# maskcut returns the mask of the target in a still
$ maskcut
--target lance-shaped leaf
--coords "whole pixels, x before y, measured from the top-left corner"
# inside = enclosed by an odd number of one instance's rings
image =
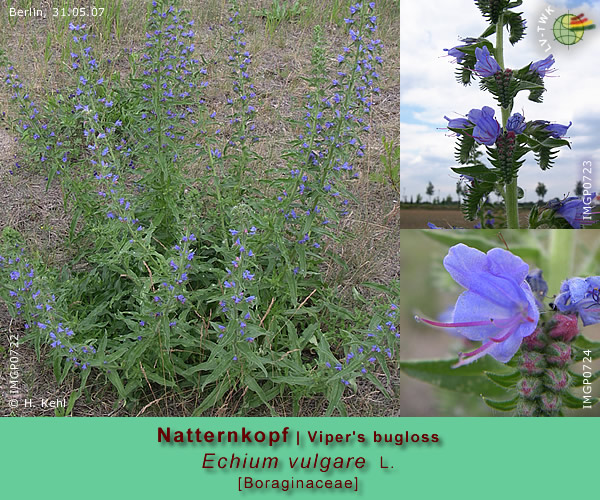
[[[413,361],[401,361],[401,370],[408,375],[433,385],[458,392],[468,393],[496,398],[506,398],[510,393],[488,379],[484,372],[491,371],[498,373],[506,373],[509,368],[489,357],[487,357],[471,364],[456,368],[452,368],[458,361],[457,359],[447,360]]]
[[[486,404],[487,405],[492,408],[501,411],[511,411],[515,409],[517,405],[518,401],[518,396],[516,396],[510,400],[502,401],[497,401],[484,397],[483,399]]]
[[[493,192],[495,187],[495,184],[491,182],[485,182],[473,181],[466,192],[464,198],[461,208],[466,219],[471,221],[475,220],[480,207],[483,203],[489,194]]]

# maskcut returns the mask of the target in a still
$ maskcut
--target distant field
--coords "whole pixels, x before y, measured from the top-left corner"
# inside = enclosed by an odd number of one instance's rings
[[[470,229],[475,225],[475,222],[466,221],[461,211],[457,209],[446,210],[442,209],[410,209],[402,208],[401,213],[401,229],[419,229],[427,228],[428,221],[439,227],[448,228],[455,226]],[[522,227],[527,227],[529,209],[520,210],[520,221]]]

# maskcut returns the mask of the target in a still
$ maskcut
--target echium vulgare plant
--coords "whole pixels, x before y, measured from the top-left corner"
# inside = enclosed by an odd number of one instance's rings
[[[479,80],[480,88],[490,93],[500,108],[500,113],[490,105],[468,111],[464,118],[446,118],[448,129],[457,135],[456,160],[464,166],[451,169],[468,180],[463,207],[464,216],[469,220],[475,220],[490,193],[499,192],[504,199],[507,228],[519,228],[518,200],[521,196],[518,184],[518,174],[527,153],[532,152],[541,170],[549,169],[557,155],[557,148],[571,145],[564,137],[572,123],[562,125],[546,119],[527,120],[520,112],[513,112],[514,99],[522,91],[528,92],[529,101],[541,103],[545,91],[544,78],[553,71],[554,59],[552,55],[518,69],[510,69],[504,63],[504,45],[506,32],[509,42],[513,45],[523,39],[526,30],[525,21],[514,9],[522,5],[522,0],[476,0],[475,4],[489,23],[488,28],[478,37],[462,39],[463,44],[446,50],[458,65],[457,81],[468,86],[472,80]],[[543,224],[547,227],[567,227],[564,219],[553,217],[557,207],[550,207],[541,214],[535,207],[530,217],[530,226],[535,227]],[[481,163],[470,165],[473,153],[480,145],[485,146],[491,169]],[[495,34],[495,44],[488,39]]]
[[[61,187],[71,224],[69,236],[56,242],[72,258],[56,270],[54,262],[25,245],[26,237],[7,227],[0,237],[0,296],[27,331],[23,337],[52,360],[57,379],[62,382],[70,373],[81,378],[80,396],[90,382],[110,383],[130,410],[146,396],[161,402],[168,393],[196,394],[195,415],[232,401],[237,412],[265,404],[273,414],[272,399],[289,394],[297,414],[302,398],[322,394],[328,402],[326,413],[345,412],[342,396],[347,388],[357,391],[365,379],[387,393],[381,375],[390,380],[389,361],[397,355],[399,333],[397,288],[367,284],[380,293],[369,302],[356,290],[353,306],[347,306],[322,271],[333,259],[342,265],[331,244],[342,234],[335,224],[348,214],[352,197],[346,181],[355,177],[365,152],[373,99],[377,92],[381,62],[374,1],[351,4],[346,22],[351,40],[333,56],[326,55],[323,31],[317,28],[306,100],[285,157],[285,169],[264,167],[253,149],[260,106],[251,73],[252,58],[236,1],[230,2],[226,57],[209,64],[194,43],[195,25],[173,1],[148,1],[147,23],[140,52],[130,54],[131,73],[127,79],[113,74],[97,48],[94,24],[70,23],[67,83],[61,91],[34,105],[16,70],[7,63],[4,79],[13,101],[14,124],[29,158]],[[213,67],[226,64],[231,76],[229,86],[210,92]],[[273,185],[274,195],[261,189]]]
[[[481,394],[486,404],[497,410],[514,411],[517,416],[563,416],[564,410],[589,408],[598,401],[591,394],[591,384],[600,374],[591,372],[591,361],[600,353],[600,343],[587,340],[581,332],[581,328],[600,323],[600,276],[568,277],[556,290],[556,257],[572,254],[573,245],[572,232],[557,231],[552,236],[550,260],[543,258],[535,249],[520,249],[516,252],[539,256],[538,262],[546,263],[546,269],[533,269],[520,257],[503,248],[490,248],[487,253],[460,243],[451,247],[442,263],[454,281],[464,288],[450,314],[437,320],[415,316],[416,321],[447,330],[455,336],[464,339],[465,345],[475,341],[479,346],[458,356],[455,362],[408,362],[403,367],[407,372],[424,380],[441,368],[451,374],[472,376],[469,391]],[[583,400],[572,393],[575,387],[583,387]],[[542,275],[547,270],[554,279],[549,286]],[[449,382],[449,389],[462,390]],[[583,367],[574,366],[583,360]],[[498,400],[499,393],[507,399]]]
[[[322,258],[323,244],[336,238],[336,227],[340,219],[348,215],[350,202],[353,198],[345,181],[359,176],[357,165],[366,150],[362,140],[370,129],[369,120],[373,96],[378,93],[379,69],[383,62],[381,55],[382,43],[377,37],[377,19],[374,2],[351,4],[349,17],[344,20],[349,29],[349,43],[335,58],[335,71],[332,77],[328,70],[321,29],[317,26],[314,31],[314,45],[311,61],[312,71],[308,79],[309,93],[305,99],[300,132],[284,155],[287,161],[288,174],[274,182],[278,190],[276,209],[279,216],[274,223],[280,236],[279,247],[283,254],[286,272],[291,268],[295,274],[305,274],[315,270],[307,269],[307,261],[317,262]]]

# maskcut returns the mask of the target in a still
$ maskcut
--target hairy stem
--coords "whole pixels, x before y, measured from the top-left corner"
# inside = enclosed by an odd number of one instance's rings
[[[506,184],[504,197],[506,213],[507,227],[513,229],[519,229],[518,198],[517,178],[516,177],[508,184]],[[503,37],[504,21],[503,14],[500,14],[496,27],[496,59],[501,68],[505,70],[504,61],[504,42]],[[510,113],[510,109],[501,108],[502,120],[501,126],[505,129]]]

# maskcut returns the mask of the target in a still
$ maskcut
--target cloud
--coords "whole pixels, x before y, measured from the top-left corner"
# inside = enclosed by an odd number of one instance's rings
[[[442,129],[445,125],[444,114],[450,118],[466,115],[469,110],[487,105],[499,110],[489,93],[480,91],[476,82],[466,88],[456,82],[454,74],[456,68],[443,50],[460,44],[460,38],[480,35],[488,25],[472,0],[450,0],[426,4],[414,1],[401,2],[401,178],[403,194],[409,197],[423,192],[430,179],[441,192],[441,196],[454,195],[457,176],[448,168],[454,165],[455,139]],[[553,0],[546,24],[539,21],[549,3],[534,0],[526,2],[516,10],[523,10],[528,29],[526,38],[513,47],[506,41],[505,66],[517,69],[554,53],[556,70],[545,78],[547,90],[542,105],[528,101],[526,92],[519,93],[513,110],[523,113],[528,120],[541,119],[563,124],[573,123],[568,133],[573,149],[562,149],[552,169],[542,172],[535,163],[532,154],[528,155],[519,177],[519,184],[526,192],[525,200],[536,200],[535,187],[542,181],[548,189],[548,197],[561,197],[571,191],[582,176],[582,161],[593,161],[599,157],[600,103],[597,90],[600,79],[600,65],[595,64],[600,36],[600,29],[587,31],[581,43],[571,47],[562,46],[547,34],[554,19],[569,9],[578,14],[582,12],[598,24],[600,20],[600,3],[568,0]],[[594,176],[599,180],[595,183],[600,191],[600,177]]]

